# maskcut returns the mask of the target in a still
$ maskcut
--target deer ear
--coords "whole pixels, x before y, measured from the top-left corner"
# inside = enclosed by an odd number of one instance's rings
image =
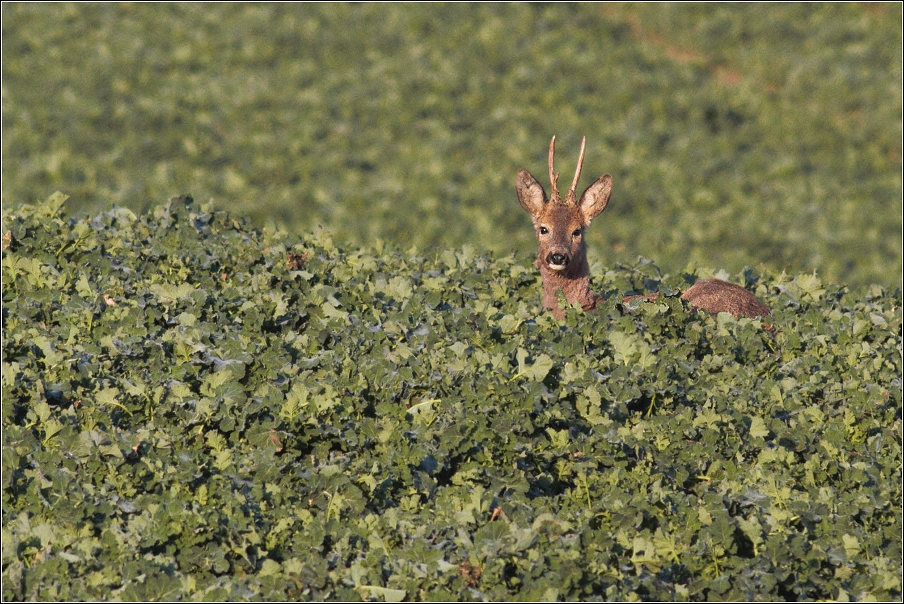
[[[540,184],[527,170],[522,169],[518,171],[516,182],[516,186],[518,198],[521,205],[532,216],[536,216],[540,212],[547,201],[547,197],[543,188]]]
[[[612,180],[611,175],[607,174],[599,178],[586,189],[581,196],[578,205],[584,217],[585,223],[588,224],[597,216],[604,211],[609,201],[612,188]]]

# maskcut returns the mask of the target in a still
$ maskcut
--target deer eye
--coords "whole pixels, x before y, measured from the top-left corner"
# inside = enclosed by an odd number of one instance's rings
[[[542,226],[538,228],[540,235],[544,235],[548,234],[549,231],[547,227],[543,226]]]
[[[582,230],[581,229],[577,229],[572,233],[573,237],[573,238],[577,238],[581,236],[582,232]]]

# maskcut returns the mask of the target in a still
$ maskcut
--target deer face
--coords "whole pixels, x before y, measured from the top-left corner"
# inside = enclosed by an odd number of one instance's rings
[[[579,179],[585,147],[583,143],[573,184],[564,200],[560,198],[556,186],[558,175],[553,172],[554,136],[550,144],[549,159],[550,180],[552,187],[552,197],[548,197],[544,189],[529,171],[521,169],[518,173],[516,185],[520,205],[531,215],[538,241],[538,265],[567,276],[576,276],[581,272],[586,272],[586,245],[584,239],[585,228],[605,209],[611,194],[612,178],[608,175],[602,176],[587,188],[578,201],[575,196],[575,189]]]

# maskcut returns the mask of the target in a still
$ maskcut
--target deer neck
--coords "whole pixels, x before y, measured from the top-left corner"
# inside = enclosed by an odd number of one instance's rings
[[[544,290],[543,303],[546,308],[553,310],[554,318],[561,319],[564,315],[564,310],[559,307],[557,292],[562,291],[568,304],[578,303],[586,310],[593,308],[597,299],[590,289],[589,266],[585,256],[580,259],[576,258],[565,270],[557,271],[549,268],[542,258],[538,258],[537,265],[540,270]]]

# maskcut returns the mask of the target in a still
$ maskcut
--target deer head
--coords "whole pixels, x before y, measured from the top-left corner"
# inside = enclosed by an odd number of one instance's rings
[[[557,188],[558,175],[554,170],[554,152],[555,136],[549,146],[548,162],[551,196],[547,196],[546,192],[533,175],[525,169],[519,170],[516,182],[518,198],[521,205],[530,215],[533,222],[538,242],[538,252],[537,265],[540,269],[544,284],[544,305],[554,310],[557,317],[562,315],[555,298],[557,290],[563,291],[569,303],[578,302],[587,309],[595,304],[595,298],[589,289],[589,267],[586,257],[585,230],[594,218],[606,208],[611,194],[612,182],[611,176],[607,174],[597,179],[577,199],[576,190],[581,172],[587,138],[583,139],[574,179],[564,199],[560,197]]]
[[[596,180],[577,199],[575,191],[580,177],[586,144],[586,137],[583,141],[572,185],[564,199],[560,198],[557,188],[558,175],[554,170],[554,154],[555,136],[549,146],[548,164],[551,187],[551,196],[547,196],[545,190],[531,173],[523,169],[518,172],[516,184],[519,203],[530,215],[534,225],[538,242],[538,266],[573,278],[589,271],[586,259],[585,228],[606,208],[611,194],[612,182],[611,176],[607,174]]]

